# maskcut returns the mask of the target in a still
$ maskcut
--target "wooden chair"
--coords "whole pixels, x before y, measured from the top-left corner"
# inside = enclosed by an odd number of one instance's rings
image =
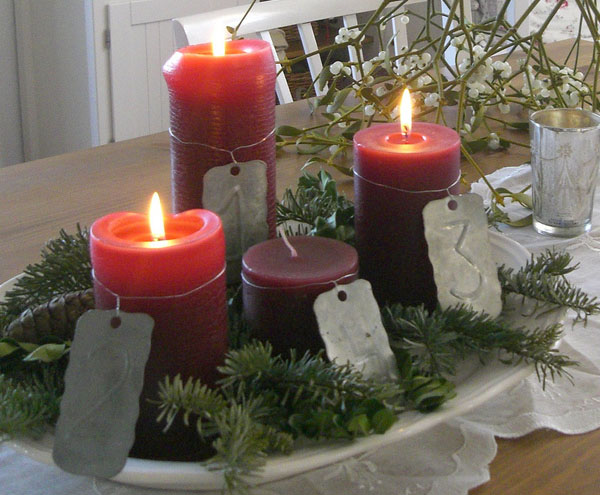
[[[273,44],[271,30],[286,26],[297,25],[304,52],[310,53],[318,49],[311,22],[331,18],[342,17],[345,28],[358,25],[357,14],[373,11],[379,7],[381,0],[272,0],[254,5],[238,31],[238,35],[245,36],[256,33],[263,39]],[[223,26],[237,26],[248,6],[239,6],[230,8],[174,19],[175,42],[178,47],[209,42],[216,22]],[[397,55],[402,47],[407,45],[407,37],[406,26],[395,17],[392,23],[392,28],[394,39],[394,49]],[[285,75],[281,71],[277,77],[276,90],[280,103],[290,103],[293,99]],[[313,55],[307,59],[310,73],[314,80],[323,68],[319,55]],[[353,47],[349,47],[349,59],[357,62],[357,54]],[[422,2],[425,0],[408,0],[405,5]],[[324,90],[315,89],[318,96],[324,94]],[[468,14],[470,19],[470,2],[467,0]],[[279,59],[273,47],[275,59]]]

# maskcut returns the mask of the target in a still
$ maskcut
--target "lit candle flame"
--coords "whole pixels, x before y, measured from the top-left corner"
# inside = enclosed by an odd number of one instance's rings
[[[155,192],[152,197],[149,214],[150,226],[152,237],[154,241],[163,240],[165,239],[165,232],[163,215],[160,201],[159,196],[157,192]]]
[[[403,134],[407,137],[411,130],[412,126],[412,105],[410,93],[406,88],[402,95],[400,105],[400,120],[401,130]]]
[[[225,31],[222,26],[218,26],[213,30],[212,42],[212,46],[213,56],[225,56]]]

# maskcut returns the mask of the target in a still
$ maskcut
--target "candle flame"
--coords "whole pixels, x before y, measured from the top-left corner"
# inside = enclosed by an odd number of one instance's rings
[[[150,228],[152,236],[154,241],[163,240],[165,237],[165,232],[163,214],[159,196],[157,192],[155,192],[152,197],[149,214]]]
[[[410,133],[412,126],[412,105],[410,93],[408,89],[405,89],[402,95],[400,105],[400,120],[401,130],[406,136]]]
[[[225,56],[225,31],[223,27],[218,25],[213,32],[212,40],[212,44],[213,56]]]

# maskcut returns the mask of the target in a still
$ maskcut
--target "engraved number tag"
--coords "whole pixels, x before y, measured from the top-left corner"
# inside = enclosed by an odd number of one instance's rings
[[[433,268],[439,303],[442,308],[452,307],[458,304],[465,304],[477,311],[482,311],[493,317],[498,316],[502,309],[501,290],[488,236],[486,215],[484,211],[482,198],[475,194],[463,194],[429,202],[423,210],[425,230],[429,256]]]
[[[53,459],[60,468],[71,473],[106,478],[111,478],[122,470],[134,440],[135,426],[139,412],[139,398],[142,388],[145,365],[150,351],[151,337],[154,321],[148,314],[119,312],[118,318],[115,311],[90,310],[78,320],[65,377],[65,392],[61,400],[60,415],[57,423],[53,451]]]
[[[204,176],[203,193],[203,206],[219,215],[222,221],[226,242],[227,278],[228,283],[240,282],[241,274],[241,260],[243,255],[248,248],[268,238],[267,209],[267,188],[266,165],[264,161],[255,160],[250,162],[234,163],[211,168]]]
[[[362,372],[365,377],[384,382],[398,380],[398,372],[395,357],[391,349],[381,318],[380,311],[368,281],[360,279],[348,284],[340,285],[329,291],[319,295],[315,301],[314,308],[321,336],[326,346],[327,355],[330,360],[336,360],[339,365],[349,363]]]

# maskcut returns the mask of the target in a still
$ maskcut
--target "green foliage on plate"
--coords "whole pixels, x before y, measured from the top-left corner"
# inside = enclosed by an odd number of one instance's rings
[[[419,376],[412,370],[410,363],[404,363],[405,374],[399,383],[378,383],[366,379],[349,365],[340,366],[329,362],[320,355],[312,356],[308,353],[298,359],[293,352],[290,358],[274,356],[270,344],[254,342],[238,350],[230,351],[223,366],[218,369],[223,376],[217,389],[210,389],[197,380],[190,379],[184,384],[178,376],[172,380],[167,377],[160,385],[160,420],[169,426],[179,413],[187,424],[194,417],[194,425],[199,435],[211,441],[217,454],[210,462],[210,466],[223,469],[228,488],[238,491],[245,487],[243,478],[256,473],[264,464],[267,454],[273,451],[290,452],[295,438],[303,437],[314,440],[331,439],[350,439],[371,434],[381,434],[388,430],[397,419],[397,413],[407,409],[432,410],[454,396],[454,386],[444,379]]]
[[[166,377],[160,385],[160,420],[168,427],[179,414],[203,438],[211,442],[216,454],[207,464],[209,468],[223,470],[228,489],[239,492],[248,488],[246,477],[259,471],[271,451],[289,452],[298,438],[351,440],[360,436],[384,433],[392,426],[400,412],[407,410],[432,411],[456,395],[450,379],[464,357],[475,352],[484,361],[494,357],[507,365],[525,361],[534,365],[541,380],[563,374],[574,362],[552,348],[563,331],[559,325],[525,331],[463,307],[428,312],[422,307],[389,306],[382,309],[383,320],[397,361],[400,378],[396,384],[382,384],[366,380],[355,369],[329,362],[320,354],[286,358],[272,355],[271,345],[253,342],[243,315],[240,287],[229,287],[228,292],[231,349],[221,372],[223,377],[217,389],[211,389],[194,379],[184,383],[177,377]],[[0,439],[16,435],[39,435],[56,421],[71,342],[58,335],[47,334],[34,343],[21,341],[5,336],[0,339]],[[40,262],[25,269],[25,276],[6,295],[0,307],[3,329],[31,305],[45,304],[58,294],[91,287],[88,233],[79,228],[74,236],[61,231],[59,237],[45,245]],[[278,223],[299,222],[301,233],[331,237],[352,242],[354,237],[354,210],[351,202],[338,193],[335,181],[324,171],[316,177],[306,173],[300,180],[296,191],[287,191],[278,210]],[[577,267],[568,254],[547,252],[532,259],[523,269],[516,271],[503,267],[498,270],[504,297],[515,294],[538,301],[545,309],[568,307],[575,310],[580,320],[600,311],[599,302],[567,282],[565,276]]]
[[[76,234],[71,235],[61,230],[58,237],[47,242],[41,252],[41,261],[30,265],[24,269],[23,274],[16,282],[11,290],[7,292],[0,304],[0,330],[5,327],[25,310],[47,302],[53,298],[71,292],[92,288],[91,265],[89,250],[89,232],[78,225]]]
[[[338,193],[336,183],[328,173],[322,170],[315,176],[305,172],[300,178],[295,192],[290,189],[286,189],[281,202],[277,205],[277,223],[284,226],[287,235],[313,235],[337,239],[353,245],[355,236],[354,225],[354,204],[344,196]]]

